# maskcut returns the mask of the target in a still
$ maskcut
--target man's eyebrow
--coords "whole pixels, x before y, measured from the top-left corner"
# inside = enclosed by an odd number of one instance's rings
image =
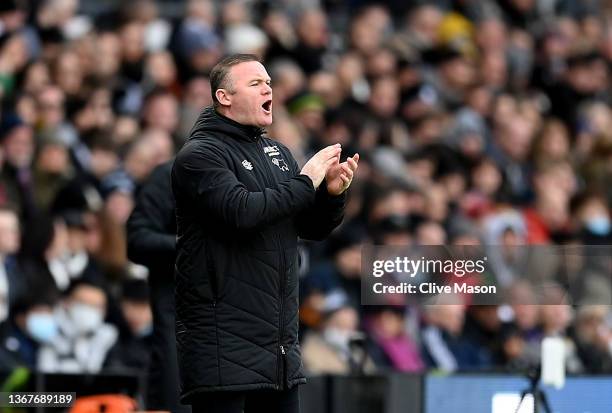
[[[265,78],[261,77],[257,77],[255,78],[251,78],[249,81],[249,83],[256,82],[271,82],[271,78],[267,77]]]

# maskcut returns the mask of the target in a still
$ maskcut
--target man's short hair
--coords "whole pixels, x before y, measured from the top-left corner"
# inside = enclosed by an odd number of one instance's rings
[[[214,66],[210,73],[210,78],[211,92],[213,101],[213,105],[216,109],[219,105],[219,102],[216,96],[216,91],[219,89],[227,89],[231,91],[232,87],[231,83],[231,79],[229,79],[229,70],[234,66],[241,63],[253,61],[260,62],[260,60],[254,54],[234,54],[224,58]]]

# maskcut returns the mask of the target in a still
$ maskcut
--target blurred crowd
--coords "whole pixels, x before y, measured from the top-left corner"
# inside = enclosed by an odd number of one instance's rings
[[[512,253],[517,245],[612,245],[611,207],[612,203],[612,5],[606,0],[547,0],[315,1],[185,0],[178,15],[163,13],[168,3],[143,0],[123,2],[91,16],[82,14],[78,0],[4,0],[0,2],[0,324],[0,370],[23,366],[47,372],[95,373],[109,368],[146,370],[152,321],[146,270],[127,259],[125,227],[140,188],[155,167],[169,161],[180,148],[200,111],[212,103],[208,72],[221,57],[230,53],[253,53],[262,58],[273,80],[275,120],[267,133],[289,147],[301,164],[324,145],[341,142],[345,156],[359,151],[362,161],[351,189],[343,225],[326,242],[301,245],[301,339],[305,366],[311,373],[339,373],[395,370],[404,372],[486,370],[522,371],[539,364],[541,339],[556,335],[567,341],[567,370],[577,373],[612,373],[612,265],[605,258],[585,266],[576,259],[561,269],[556,254],[538,256],[548,286],[545,305],[536,305],[538,290],[520,278],[522,258]],[[505,305],[476,305],[454,301],[419,307],[398,302],[376,307],[360,306],[361,246],[374,245],[500,245],[508,248],[496,258],[495,276],[507,292]],[[580,281],[580,305],[567,298],[568,278]]]

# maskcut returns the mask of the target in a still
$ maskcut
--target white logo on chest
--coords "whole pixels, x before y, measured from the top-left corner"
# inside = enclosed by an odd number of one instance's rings
[[[274,146],[267,146],[262,149],[264,149],[264,153],[271,157],[280,155],[280,153],[278,148],[275,144]]]
[[[242,163],[243,167],[248,170],[252,170],[253,168],[253,167],[252,163],[246,160],[243,160]]]
[[[289,168],[284,159],[280,158],[273,158],[272,161],[281,171],[289,171]]]

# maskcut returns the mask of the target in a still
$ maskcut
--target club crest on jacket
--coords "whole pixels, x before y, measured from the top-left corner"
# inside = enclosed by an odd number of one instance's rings
[[[243,159],[242,164],[246,170],[252,170],[253,168],[253,167],[252,163],[246,160],[244,160]]]
[[[280,158],[273,158],[272,161],[281,171],[289,171],[289,168],[284,159]]]

